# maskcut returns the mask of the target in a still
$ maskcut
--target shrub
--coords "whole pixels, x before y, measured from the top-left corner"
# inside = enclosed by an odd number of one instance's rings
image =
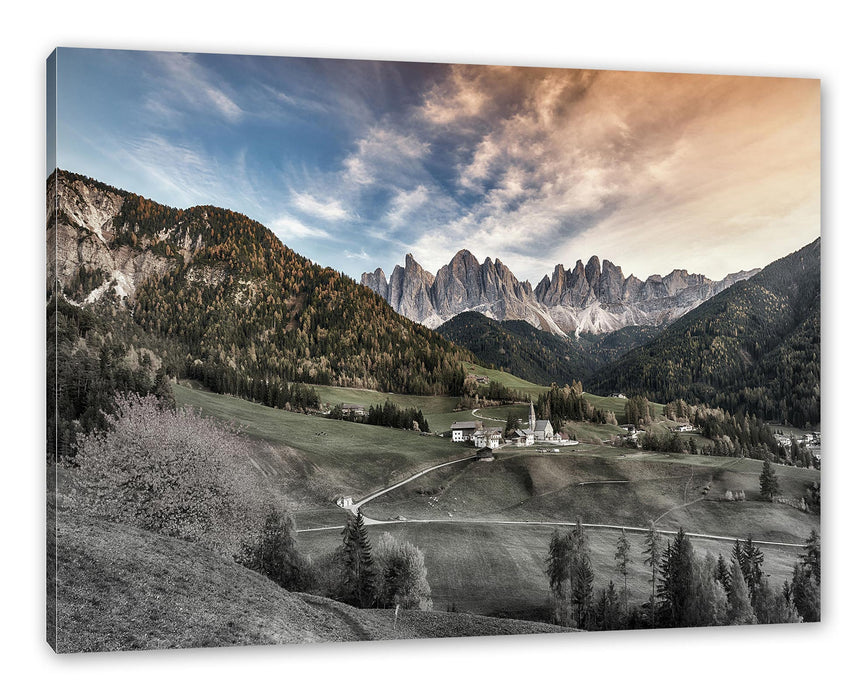
[[[109,428],[79,436],[75,456],[63,464],[75,471],[78,483],[74,493],[74,505],[88,515],[129,524],[165,535],[203,543],[220,553],[237,556],[253,541],[265,518],[267,491],[259,475],[249,461],[236,431],[187,409],[171,409],[159,403],[158,397],[123,394],[116,397],[116,414],[105,417]]]
[[[390,533],[385,533],[377,542],[373,550],[373,555],[377,571],[377,591],[379,604],[387,608],[393,608],[398,605],[405,609],[432,610],[431,595],[423,553],[415,546],[410,543],[396,540]]]

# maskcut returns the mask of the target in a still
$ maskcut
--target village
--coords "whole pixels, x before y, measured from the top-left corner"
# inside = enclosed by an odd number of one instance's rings
[[[579,441],[570,439],[565,433],[555,433],[550,420],[536,419],[534,405],[530,402],[527,424],[527,428],[515,428],[507,432],[499,427],[485,427],[483,420],[469,421],[456,421],[450,426],[451,438],[452,442],[459,443],[472,444],[481,450],[490,451],[498,449],[507,445],[519,447],[528,447],[540,443],[560,445],[576,445]]]

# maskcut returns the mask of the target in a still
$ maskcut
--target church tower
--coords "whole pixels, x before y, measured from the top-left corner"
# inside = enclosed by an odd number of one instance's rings
[[[534,408],[534,403],[530,400],[529,419],[529,429],[531,432],[535,432],[536,420]]]

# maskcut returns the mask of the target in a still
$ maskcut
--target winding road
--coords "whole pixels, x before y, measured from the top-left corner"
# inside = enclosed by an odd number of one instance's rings
[[[443,519],[416,519],[378,520],[362,514],[365,525],[372,526],[407,524],[417,523],[422,524],[463,524],[517,526],[574,527],[577,523],[565,521],[533,521],[487,520],[453,518]],[[357,516],[360,507],[393,490],[437,469],[463,462],[476,460],[474,456],[454,460],[429,467],[367,496],[343,509]],[[643,533],[649,532],[649,528],[597,523],[582,523],[585,528]],[[688,537],[708,540],[733,542],[744,538],[700,533],[685,532]],[[753,540],[754,545],[772,546],[802,549],[805,545],[795,543]],[[343,530],[344,525],[298,529],[296,533]],[[577,483],[580,487],[596,484],[610,484],[631,483],[627,480],[597,480]],[[700,498],[695,501],[676,506],[654,520],[658,520],[672,510],[690,505],[704,499]],[[676,535],[677,531],[665,530],[656,530],[662,535]]]

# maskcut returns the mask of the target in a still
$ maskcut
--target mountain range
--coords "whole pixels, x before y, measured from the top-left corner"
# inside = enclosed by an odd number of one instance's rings
[[[208,205],[179,210],[73,173],[58,171],[48,179],[48,361],[59,373],[49,372],[49,439],[64,444],[78,430],[99,425],[101,411],[117,391],[164,392],[166,375],[196,379],[216,391],[231,393],[275,406],[304,407],[303,398],[288,392],[299,383],[335,384],[411,394],[461,395],[465,373],[462,362],[480,360],[543,384],[579,379],[595,393],[640,393],[662,402],[682,398],[803,425],[820,422],[820,239],[758,271],[735,273],[718,282],[680,270],[642,281],[595,257],[568,270],[560,265],[535,287],[519,281],[500,260],[480,262],[465,249],[433,277],[409,255],[387,281],[381,269],[364,276],[363,284],[296,254],[262,225],[238,213]]]
[[[609,332],[629,326],[664,326],[733,284],[755,274],[757,269],[733,273],[718,281],[677,268],[665,276],[652,275],[644,281],[632,275],[625,277],[620,267],[607,260],[600,262],[598,256],[592,256],[585,266],[580,259],[571,270],[559,264],[533,288],[529,281],[520,281],[501,260],[487,258],[481,264],[469,250],[460,251],[434,275],[423,269],[410,253],[406,255],[404,266],[396,265],[388,279],[381,268],[362,275],[361,282],[384,298],[399,313],[430,328],[436,328],[463,311],[475,311],[497,320],[524,320],[536,327],[562,336]]]

